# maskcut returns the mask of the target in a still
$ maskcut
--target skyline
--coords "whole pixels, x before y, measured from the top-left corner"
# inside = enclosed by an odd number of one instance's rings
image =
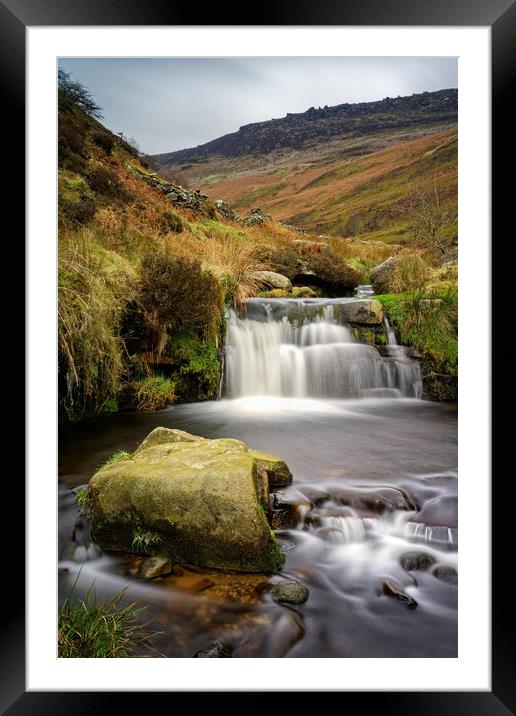
[[[136,139],[142,152],[150,154],[163,153],[198,146],[218,137],[238,130],[240,126],[305,111],[310,107],[381,100],[388,96],[405,96],[422,92],[457,87],[457,58],[333,58],[60,58],[59,65],[75,79],[86,85],[102,109],[104,124],[113,131]]]

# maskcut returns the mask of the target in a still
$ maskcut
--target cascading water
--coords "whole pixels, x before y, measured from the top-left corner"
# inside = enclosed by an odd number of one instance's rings
[[[407,357],[406,350],[399,346],[383,358],[375,347],[362,343],[353,336],[352,328],[341,320],[339,307],[349,299],[332,300],[312,299],[308,301],[251,299],[247,304],[247,314],[243,318],[233,310],[229,311],[226,350],[226,389],[228,397],[237,398],[262,395],[301,398],[414,397],[421,396],[421,382],[418,364]]]
[[[94,582],[97,595],[111,597],[128,586],[131,600],[141,597],[162,636],[155,647],[166,656],[187,658],[214,641],[232,645],[234,657],[457,657],[458,513],[456,455],[456,417],[452,406],[421,400],[361,400],[365,397],[419,397],[421,384],[418,364],[399,343],[387,320],[383,326],[388,343],[379,349],[360,343],[342,317],[351,310],[344,304],[358,299],[253,299],[248,302],[245,317],[229,311],[222,400],[176,405],[157,413],[111,415],[70,428],[60,435],[60,480],[70,488],[82,485],[115,450],[132,451],[157,424],[209,438],[232,437],[285,460],[293,474],[293,484],[272,490],[269,503],[272,526],[286,558],[281,572],[273,575],[223,573],[183,565],[156,580],[138,580],[136,556],[97,551],[69,488],[60,493],[60,584],[63,599],[71,589],[84,596]],[[274,602],[268,585],[287,580],[298,580],[311,591],[307,603],[291,608]],[[405,602],[385,591],[386,582],[404,596]],[[406,599],[414,599],[418,608],[406,609]]]

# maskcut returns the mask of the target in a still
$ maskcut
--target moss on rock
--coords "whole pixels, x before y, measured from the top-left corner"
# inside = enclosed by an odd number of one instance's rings
[[[103,548],[138,552],[134,534],[151,534],[155,536],[156,552],[175,563],[188,563],[202,566],[253,572],[278,570],[283,562],[283,555],[270,529],[263,506],[263,473],[276,474],[289,472],[285,464],[272,456],[251,451],[241,441],[230,439],[209,440],[178,431],[157,427],[140,446],[131,459],[115,463],[97,472],[90,481],[91,499],[95,538]],[[152,553],[152,545],[147,545],[146,552]]]

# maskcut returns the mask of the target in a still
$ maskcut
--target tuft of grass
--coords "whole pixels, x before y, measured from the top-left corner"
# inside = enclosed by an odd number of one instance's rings
[[[162,375],[150,375],[135,381],[132,384],[138,410],[145,412],[158,410],[165,407],[174,401],[176,397],[175,392],[175,385],[173,381]]]
[[[441,289],[421,289],[413,292],[401,294],[388,294],[374,297],[382,303],[391,323],[398,328],[401,342],[414,347],[424,356],[432,359],[439,370],[452,375],[457,375],[458,351],[458,295],[456,287],[446,287]]]
[[[80,489],[75,492],[75,499],[79,512],[82,516],[87,518],[91,518],[91,494],[89,488],[85,487]]]
[[[143,532],[137,528],[134,533],[131,547],[135,552],[142,553],[153,553],[155,547],[161,543],[161,536],[149,531]]]
[[[99,469],[103,469],[109,467],[109,466],[118,462],[127,460],[131,459],[132,455],[128,452],[123,450],[119,450],[114,453],[103,463]]]
[[[65,234],[60,243],[58,271],[58,321],[59,367],[61,385],[62,405],[69,419],[76,420],[91,412],[99,414],[110,408],[112,399],[118,394],[123,372],[124,346],[119,334],[119,326],[123,309],[132,292],[132,277],[127,271],[113,272],[104,271],[102,259],[92,253],[89,245],[76,236],[72,238]]]
[[[63,658],[125,658],[140,655],[141,647],[151,647],[150,642],[157,632],[152,633],[147,630],[148,624],[141,623],[145,608],[133,602],[123,607],[120,604],[126,590],[99,604],[92,584],[92,586],[84,598],[74,602],[70,595],[64,602],[59,612],[58,631],[58,657]]]

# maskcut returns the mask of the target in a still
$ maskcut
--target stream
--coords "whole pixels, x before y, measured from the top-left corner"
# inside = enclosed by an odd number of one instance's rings
[[[156,413],[122,413],[59,428],[59,587],[62,600],[75,582],[75,593],[85,593],[94,581],[97,596],[111,596],[127,586],[126,600],[138,599],[147,606],[153,629],[163,632],[153,640],[158,655],[189,658],[215,640],[227,644],[234,657],[457,657],[457,406],[421,400],[421,377],[418,365],[396,341],[395,333],[387,323],[388,344],[381,354],[372,346],[359,343],[339,312],[343,304],[354,299],[250,299],[244,314],[229,311],[222,400],[173,406]],[[118,553],[102,553],[90,540],[88,524],[78,516],[72,489],[87,482],[98,467],[117,449],[132,451],[156,425],[177,428],[206,437],[232,437],[284,459],[295,476],[292,485],[275,492],[273,528],[287,558],[281,575],[236,574],[179,565],[171,575],[148,582],[135,577],[139,557]],[[269,586],[287,577],[297,580],[310,589],[309,601],[299,606],[284,606],[273,601]],[[386,583],[416,601],[415,609],[389,594]]]

